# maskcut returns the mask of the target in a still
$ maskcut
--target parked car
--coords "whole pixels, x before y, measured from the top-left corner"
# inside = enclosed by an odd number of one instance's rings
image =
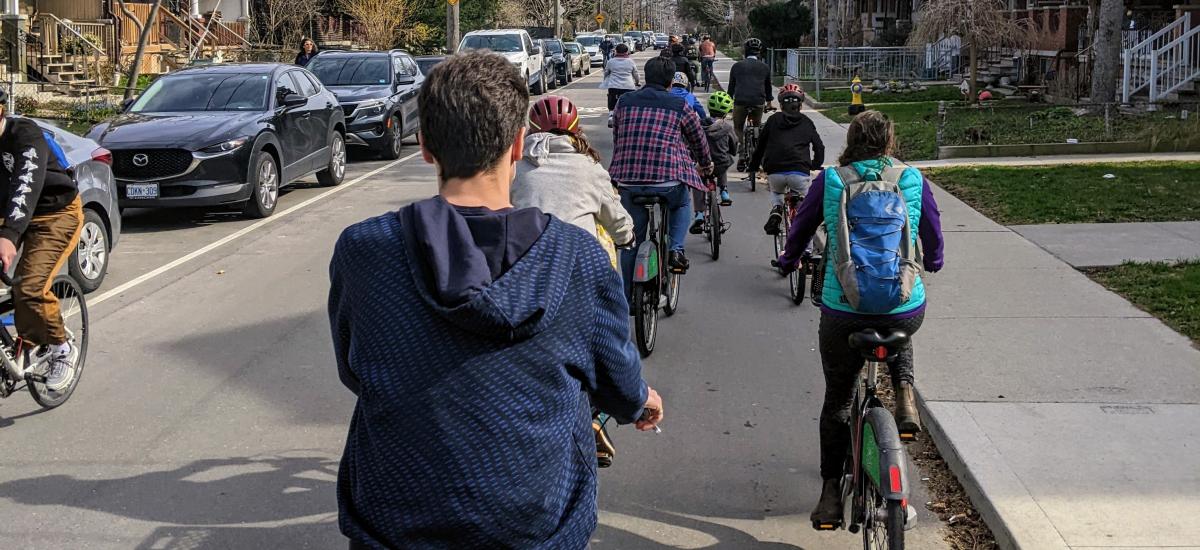
[[[556,39],[548,39],[543,41],[543,50],[546,57],[551,60],[552,68],[552,74],[558,86],[565,86],[572,80],[574,71],[572,62],[574,54],[570,53],[564,46],[563,41]]]
[[[420,56],[415,58],[416,63],[417,63],[422,75],[428,75],[431,70],[437,65],[444,61],[447,58],[444,56]]]
[[[111,252],[119,240],[122,226],[117,188],[113,178],[111,153],[92,140],[72,133],[43,120],[34,120],[40,127],[53,133],[55,140],[65,152],[68,161],[83,204],[84,222],[76,252],[69,257],[67,265],[70,274],[80,285],[85,292],[91,292],[99,288],[106,275]]]
[[[603,40],[603,36],[593,34],[591,35],[582,35],[577,37],[575,41],[583,46],[589,57],[590,65],[595,66],[603,65],[604,61],[603,53],[599,47]]]
[[[346,166],[345,117],[336,97],[306,70],[289,64],[266,63],[258,64],[222,64],[186,69],[161,76],[114,121],[95,126],[88,136],[112,152],[120,207],[171,207],[240,204],[248,217],[269,217],[277,206],[280,188],[315,172],[320,185],[333,186],[342,183]]]
[[[656,50],[659,50],[667,48],[669,44],[669,38],[666,34],[658,33],[654,35],[654,46]]]
[[[576,77],[581,77],[586,74],[590,74],[591,67],[590,56],[580,42],[565,42],[564,47],[569,55],[570,63],[570,71]]]
[[[628,31],[623,35],[634,45],[631,48],[637,51],[641,51],[645,49],[645,45],[643,42],[643,34],[639,31]]]
[[[505,56],[524,76],[533,94],[543,94],[547,89],[547,80],[549,76],[544,69],[544,59],[542,51],[534,43],[527,31],[520,29],[497,29],[467,32],[460,43],[458,51],[462,52],[477,49],[487,49]]]
[[[548,40],[538,39],[535,43],[536,48],[541,50],[543,63],[544,85],[543,90],[555,89],[560,85],[556,74],[556,63],[552,56],[548,50],[549,45]]]
[[[401,157],[403,139],[419,131],[419,118],[417,97],[424,78],[415,60],[405,51],[393,50],[388,52],[350,51],[323,51],[311,60],[306,68],[320,80],[324,86],[336,96],[343,110],[347,127],[346,145],[368,147],[385,159],[392,160]]]

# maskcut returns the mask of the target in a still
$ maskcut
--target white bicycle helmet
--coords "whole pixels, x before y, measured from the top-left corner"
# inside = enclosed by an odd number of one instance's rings
[[[676,72],[673,77],[672,86],[678,86],[685,87],[689,86],[689,82],[685,73],[681,72]]]

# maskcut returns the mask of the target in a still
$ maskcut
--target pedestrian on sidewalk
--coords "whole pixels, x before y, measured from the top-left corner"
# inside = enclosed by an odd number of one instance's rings
[[[767,179],[772,195],[772,206],[763,230],[769,235],[776,235],[781,231],[785,213],[784,196],[790,191],[802,197],[808,194],[811,180],[811,172],[820,170],[824,162],[825,148],[820,135],[811,119],[802,113],[803,93],[797,84],[789,83],[782,88],[779,94],[781,111],[770,116],[760,131],[758,144],[751,157],[747,171],[752,174],[761,168],[767,172]]]
[[[300,50],[297,55],[293,63],[301,67],[304,67],[320,52],[313,40],[309,38],[304,38],[302,41]]]
[[[901,195],[909,229],[901,234],[910,236],[914,248],[918,239],[924,250],[923,266],[926,271],[937,272],[943,267],[943,245],[938,208],[929,183],[918,169],[904,166],[891,156],[895,144],[894,125],[879,111],[866,111],[855,118],[848,127],[846,147],[838,161],[841,168],[824,170],[814,181],[790,228],[785,249],[778,262],[785,272],[797,269],[807,245],[820,225],[824,224],[829,233],[819,329],[819,344],[826,389],[820,419],[820,471],[823,481],[821,497],[810,517],[814,524],[842,522],[840,479],[850,442],[849,418],[854,387],[865,362],[858,351],[849,346],[849,334],[868,329],[885,331],[900,330],[912,335],[921,327],[925,309],[925,292],[919,273],[913,276],[910,294],[897,306],[881,313],[869,313],[851,306],[852,300],[862,305],[861,298],[846,292],[834,266],[839,255],[839,243],[850,242],[853,249],[863,229],[839,237],[841,202],[848,185],[880,180],[882,189],[894,189]],[[912,349],[910,343],[888,362],[895,392],[897,426],[901,432],[918,433],[920,425],[913,392],[914,374]],[[875,214],[881,219],[895,215],[894,203],[885,201],[856,201],[854,205],[877,204],[890,208]],[[866,246],[877,245],[878,240],[871,240]]]
[[[417,99],[422,116],[422,157],[438,169],[439,195],[348,227],[338,240],[330,267],[329,317],[340,380],[358,397],[338,474],[339,527],[354,548],[586,548],[597,523],[595,456],[583,450],[593,442],[589,401],[619,421],[650,431],[662,418],[662,400],[643,382],[638,353],[629,337],[628,309],[619,278],[597,241],[587,232],[533,208],[514,209],[510,201],[510,185],[523,152],[529,93],[525,82],[504,57],[484,51],[452,56],[429,73]]]
[[[607,90],[607,105],[610,113],[614,110],[617,102],[621,95],[640,88],[642,84],[641,78],[635,62],[630,56],[628,45],[621,44],[616,47],[616,56],[604,65],[604,77],[599,88]]]

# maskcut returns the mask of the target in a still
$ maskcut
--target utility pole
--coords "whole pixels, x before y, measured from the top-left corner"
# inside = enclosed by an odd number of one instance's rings
[[[447,22],[446,37],[447,43],[446,47],[447,53],[452,54],[456,52],[460,39],[459,16],[459,0],[447,0]]]
[[[561,21],[562,11],[561,0],[555,0],[554,11],[554,37],[562,37],[562,19]]]

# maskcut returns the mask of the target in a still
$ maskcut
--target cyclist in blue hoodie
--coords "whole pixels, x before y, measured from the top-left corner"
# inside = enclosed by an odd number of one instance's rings
[[[687,103],[699,116],[702,122],[709,118],[702,103],[697,99],[695,95],[688,91],[689,82],[686,74],[680,72],[676,72],[673,78],[670,93],[684,99]]]

